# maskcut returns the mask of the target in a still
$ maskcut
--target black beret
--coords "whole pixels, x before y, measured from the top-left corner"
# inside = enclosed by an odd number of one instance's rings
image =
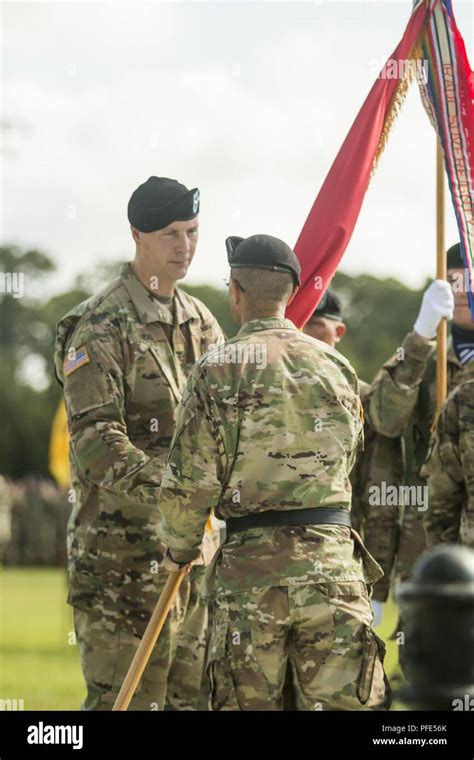
[[[227,237],[226,246],[229,265],[234,268],[262,269],[266,270],[286,272],[291,274],[296,285],[299,286],[301,269],[299,261],[290,247],[280,239],[269,235],[257,234],[245,239],[237,236]]]
[[[318,306],[313,313],[312,317],[323,317],[339,321],[343,321],[343,310],[342,303],[338,296],[333,291],[326,290]]]
[[[152,176],[134,191],[128,203],[128,219],[131,225],[142,232],[152,232],[163,228],[176,221],[187,221],[195,217],[199,211],[199,190],[195,188],[190,190],[176,180]]]
[[[464,269],[465,263],[461,251],[460,243],[456,243],[448,249],[446,255],[447,265],[447,269]]]

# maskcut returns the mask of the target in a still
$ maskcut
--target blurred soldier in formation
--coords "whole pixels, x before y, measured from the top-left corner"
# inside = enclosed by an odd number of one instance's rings
[[[5,562],[12,565],[64,565],[66,556],[64,545],[66,533],[66,525],[69,509],[65,493],[50,480],[33,476],[29,476],[10,483],[11,521],[11,539],[6,550]]]
[[[13,496],[11,486],[7,478],[0,474],[0,564],[4,563],[3,562],[6,550],[11,538],[12,506]]]

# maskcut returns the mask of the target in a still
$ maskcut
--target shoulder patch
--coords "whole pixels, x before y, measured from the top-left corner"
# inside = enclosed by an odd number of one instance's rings
[[[83,346],[75,351],[73,357],[65,359],[63,366],[63,372],[65,377],[69,376],[78,369],[86,364],[90,363],[90,358],[85,347]]]

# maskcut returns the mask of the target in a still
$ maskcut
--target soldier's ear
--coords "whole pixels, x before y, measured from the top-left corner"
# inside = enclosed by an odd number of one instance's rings
[[[291,304],[295,297],[299,289],[299,286],[296,286],[293,291],[287,303],[287,307],[288,306]]]
[[[342,322],[337,325],[336,330],[337,341],[340,341],[344,336],[346,332],[346,325]]]
[[[231,277],[229,283],[229,290],[232,302],[237,302],[238,303],[240,299],[240,289],[237,284],[235,280]]]
[[[131,225],[131,229],[132,237],[133,238],[135,242],[139,242],[140,238],[140,233],[138,229]]]
[[[235,280],[231,278],[230,283],[229,294],[231,303],[234,307],[238,307],[240,305],[242,298],[242,292],[240,288]]]

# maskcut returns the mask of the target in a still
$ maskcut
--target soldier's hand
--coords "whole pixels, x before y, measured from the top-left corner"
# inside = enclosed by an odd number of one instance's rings
[[[453,316],[454,304],[454,299],[450,284],[443,280],[435,280],[427,289],[424,294],[418,317],[414,326],[414,330],[418,335],[426,340],[430,340],[435,337],[438,326],[443,318],[450,320]]]
[[[178,563],[174,561],[169,550],[168,549],[160,564],[160,568],[161,568],[169,572],[179,572],[183,570],[188,574],[191,570],[193,566],[194,562],[182,563]]]

